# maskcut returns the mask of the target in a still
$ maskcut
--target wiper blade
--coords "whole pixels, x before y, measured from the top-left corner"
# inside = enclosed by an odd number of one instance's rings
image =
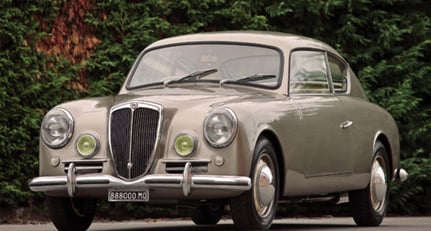
[[[215,69],[210,69],[200,70],[193,72],[185,76],[178,79],[173,79],[165,80],[163,83],[165,87],[169,87],[169,84],[172,83],[180,82],[185,81],[190,81],[198,80],[202,78],[218,71],[218,69],[213,68]]]
[[[176,81],[184,81],[193,80],[197,80],[209,75],[218,71],[218,69],[214,68],[213,69],[209,69],[199,70],[191,73],[183,77]]]
[[[237,82],[245,82],[256,81],[269,79],[274,78],[276,78],[276,75],[272,74],[252,74],[254,75],[245,76],[235,80]]]
[[[135,89],[142,88],[151,87],[155,87],[159,85],[162,85],[163,87],[164,83],[165,82],[160,81],[158,82],[153,82],[140,85],[135,85],[137,86],[130,87],[130,89]]]
[[[244,83],[254,81],[264,80],[269,79],[276,78],[276,75],[272,74],[255,74],[246,76],[236,79],[227,79],[220,81],[221,86],[222,85],[226,83]]]

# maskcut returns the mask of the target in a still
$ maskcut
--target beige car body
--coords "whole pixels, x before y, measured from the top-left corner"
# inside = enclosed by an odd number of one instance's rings
[[[369,183],[375,143],[379,141],[384,144],[389,156],[390,178],[395,181],[399,176],[399,140],[397,127],[390,114],[378,106],[369,102],[355,75],[347,64],[347,90],[341,94],[333,92],[310,94],[289,94],[289,72],[291,52],[297,50],[313,50],[327,52],[345,62],[336,50],[321,42],[300,36],[277,33],[257,32],[223,32],[219,33],[206,33],[173,37],[156,42],[147,47],[143,52],[160,47],[171,46],[175,44],[214,43],[258,44],[278,49],[283,56],[281,83],[276,89],[267,89],[247,85],[231,84],[197,83],[166,84],[162,86],[127,89],[127,80],[117,96],[85,99],[65,103],[57,106],[70,112],[75,124],[72,137],[66,146],[58,149],[49,148],[44,142],[40,141],[40,176],[32,180],[30,186],[33,191],[39,191],[51,196],[92,197],[106,198],[110,189],[115,188],[135,189],[144,187],[150,190],[150,201],[197,201],[234,198],[253,187],[250,177],[255,146],[260,137],[267,137],[275,147],[280,173],[280,201],[291,198],[347,192],[366,188]],[[125,179],[117,176],[109,143],[110,109],[118,105],[130,105],[134,103],[160,107],[161,117],[157,143],[148,170],[143,176],[132,179]],[[206,142],[203,129],[205,119],[210,112],[219,108],[228,108],[234,112],[238,121],[237,135],[231,144],[223,148],[215,148]],[[76,152],[76,139],[83,134],[93,134],[99,142],[97,153],[90,158],[83,158]],[[180,133],[189,133],[197,138],[197,145],[192,156],[182,157],[175,152],[174,141]],[[204,181],[214,177],[222,179],[231,177],[236,182],[231,185],[227,181],[219,185],[205,185]],[[131,79],[139,59],[128,75]],[[73,175],[68,170],[72,162],[74,170]],[[173,178],[163,182],[165,175]],[[163,185],[169,180],[177,183]]]

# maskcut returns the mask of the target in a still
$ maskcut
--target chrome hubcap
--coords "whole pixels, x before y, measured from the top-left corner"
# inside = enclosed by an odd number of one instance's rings
[[[384,210],[386,200],[386,196],[388,188],[386,173],[384,164],[381,163],[385,160],[380,159],[382,158],[377,158],[374,162],[372,167],[371,176],[370,188],[371,198],[370,196],[372,205],[375,210],[375,211],[380,212],[383,208]]]
[[[254,202],[257,213],[262,217],[266,217],[271,211],[274,205],[275,191],[276,193],[275,186],[275,182],[274,175],[273,171],[274,167],[273,163],[270,157],[266,155],[263,155],[256,165],[254,176],[254,191],[253,189],[254,197]]]

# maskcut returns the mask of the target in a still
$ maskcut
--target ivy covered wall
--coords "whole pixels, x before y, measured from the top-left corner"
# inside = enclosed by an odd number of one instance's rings
[[[161,38],[195,32],[229,30],[267,30],[301,34],[319,39],[331,45],[344,55],[360,78],[370,99],[387,109],[397,121],[401,134],[402,164],[410,173],[410,179],[401,186],[393,186],[393,196],[392,211],[409,214],[431,213],[431,134],[430,130],[431,88],[431,4],[426,0],[334,0],[326,1],[304,0],[200,0],[158,0],[136,1],[113,0],[107,1],[85,0],[18,1],[2,0],[0,4],[0,207],[36,206],[42,200],[40,194],[31,193],[27,186],[28,180],[38,174],[38,139],[40,122],[43,116],[51,107],[62,102],[84,97],[116,94],[137,54],[150,43]]]

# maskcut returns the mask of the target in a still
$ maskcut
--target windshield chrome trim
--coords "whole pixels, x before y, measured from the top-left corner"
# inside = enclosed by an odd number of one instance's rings
[[[165,87],[169,87],[169,84],[174,82],[177,83],[175,80],[171,81],[168,80],[164,81],[158,81],[142,85],[130,87],[130,83],[135,72],[145,54],[151,51],[168,47],[182,46],[191,45],[234,45],[243,46],[258,47],[270,49],[275,50],[279,54],[280,60],[278,79],[277,84],[273,86],[266,86],[261,84],[245,83],[238,83],[237,85],[254,87],[262,89],[273,90],[279,89],[282,85],[284,75],[283,75],[285,67],[285,56],[282,50],[278,47],[271,45],[264,44],[258,43],[246,42],[224,41],[214,41],[211,40],[207,41],[202,41],[184,42],[168,44],[152,47],[148,49],[144,49],[139,55],[131,69],[127,77],[124,88],[125,90],[130,91],[136,90],[149,87],[153,87],[159,85]],[[207,83],[209,80],[197,80],[193,81],[187,81],[186,84],[191,82],[196,83]],[[220,80],[218,82],[221,87]]]

